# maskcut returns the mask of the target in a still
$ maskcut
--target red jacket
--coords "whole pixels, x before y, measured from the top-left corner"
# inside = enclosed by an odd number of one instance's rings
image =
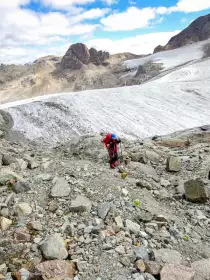
[[[113,134],[109,133],[108,133],[104,139],[103,141],[106,147],[108,148],[108,146],[112,138],[111,135]]]

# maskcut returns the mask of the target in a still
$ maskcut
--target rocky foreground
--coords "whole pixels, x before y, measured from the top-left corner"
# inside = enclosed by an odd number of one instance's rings
[[[0,279],[45,279],[104,280],[112,279],[125,280],[129,279],[144,280],[160,279],[165,280],[210,280],[210,207],[209,203],[210,155],[210,131],[205,127],[192,134],[179,134],[162,138],[156,137],[150,140],[131,142],[123,139],[123,157],[125,166],[115,170],[109,170],[106,152],[98,136],[86,136],[73,139],[69,142],[48,150],[29,142],[15,143],[0,138]],[[127,177],[123,180],[120,174],[126,169]]]

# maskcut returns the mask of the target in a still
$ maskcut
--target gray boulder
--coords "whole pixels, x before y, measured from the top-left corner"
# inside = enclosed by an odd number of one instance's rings
[[[15,193],[21,193],[28,192],[30,189],[30,185],[29,187],[28,183],[19,181],[17,183],[13,184],[12,189]]]
[[[177,251],[168,249],[161,249],[157,250],[154,250],[153,252],[155,260],[156,261],[160,263],[178,264],[180,264],[182,260],[181,254]]]
[[[109,212],[112,205],[112,203],[105,202],[105,203],[100,204],[98,208],[98,215],[101,219],[105,219],[108,213]]]
[[[54,180],[54,186],[52,187],[51,194],[52,197],[65,197],[69,195],[71,190],[70,186],[66,180],[64,179],[66,178],[59,177]]]
[[[86,197],[84,196],[79,195],[74,201],[73,200],[70,207],[70,211],[73,212],[90,212],[92,205],[91,201]]]
[[[208,199],[208,195],[209,197],[208,191],[205,186],[202,180],[201,179],[198,179],[194,180],[190,180],[184,183],[184,186],[186,199],[192,202],[205,203]]]
[[[6,154],[2,156],[2,165],[6,166],[10,165],[10,164],[15,162],[15,160],[12,156],[8,155],[6,155]]]
[[[206,280],[210,279],[210,259],[202,259],[204,260],[197,261],[191,264],[192,268],[195,272],[195,278],[193,279],[198,280]]]
[[[134,222],[131,222],[133,221],[127,219],[125,223],[126,228],[131,232],[137,234],[139,233],[140,229],[140,225]]]
[[[161,271],[161,280],[177,280],[175,279],[184,280],[195,280],[193,279],[199,280],[196,278],[194,278],[195,274],[195,273],[192,268],[181,265],[180,265],[169,264],[165,265]]]
[[[136,257],[136,259],[149,260],[149,254],[147,248],[146,248],[143,246],[138,246],[140,247],[135,247],[134,249],[134,253]]]
[[[167,161],[167,165],[166,167],[167,171],[172,172],[179,172],[181,169],[181,161],[179,157],[172,156],[168,158]]]
[[[40,247],[42,253],[45,259],[50,260],[58,259],[59,260],[63,260],[67,258],[68,257],[68,253],[66,249],[65,243],[62,237],[58,234],[54,234],[47,237],[46,239]]]
[[[151,166],[140,163],[139,162],[139,166],[138,166],[137,170],[141,175],[145,175],[145,176],[153,178],[157,183],[159,181],[159,177],[155,169],[152,167]]]

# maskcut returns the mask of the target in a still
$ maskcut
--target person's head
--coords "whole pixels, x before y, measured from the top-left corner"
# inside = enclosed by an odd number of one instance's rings
[[[103,138],[107,133],[103,130],[101,130],[100,133],[100,134]]]
[[[113,140],[117,140],[118,138],[116,134],[112,134],[111,136]]]

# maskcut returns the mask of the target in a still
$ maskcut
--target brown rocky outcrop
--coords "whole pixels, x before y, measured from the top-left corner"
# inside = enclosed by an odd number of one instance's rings
[[[79,43],[71,45],[69,49],[62,59],[61,63],[61,67],[65,69],[69,69],[74,70],[80,69],[83,65],[88,65],[86,64],[92,63],[96,65],[103,65],[104,61],[110,57],[108,56],[110,56],[108,52],[98,51],[92,47],[89,51],[87,47],[87,46],[81,43]]]

